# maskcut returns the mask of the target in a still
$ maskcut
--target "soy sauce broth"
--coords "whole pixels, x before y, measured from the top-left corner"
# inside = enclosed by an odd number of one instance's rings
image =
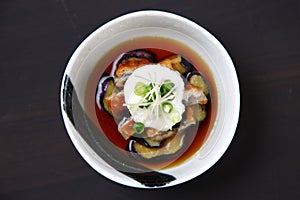
[[[95,123],[97,123],[102,133],[105,134],[108,139],[123,152],[125,156],[144,166],[154,169],[160,169],[175,166],[183,162],[195,154],[201,147],[209,135],[216,117],[217,106],[216,91],[216,87],[212,76],[206,63],[190,48],[176,41],[170,39],[155,37],[144,37],[131,40],[120,45],[113,49],[110,55],[107,54],[106,61],[111,60],[111,62],[104,67],[100,60],[96,67],[92,77],[89,81],[89,87],[94,91],[93,95],[89,94],[86,99],[86,109],[89,111],[94,113],[96,117]],[[209,97],[209,101],[206,108],[207,114],[206,118],[199,126],[189,130],[186,134],[183,147],[173,155],[166,155],[151,159],[139,158],[130,154],[133,154],[127,151],[128,140],[127,142],[118,131],[118,126],[113,117],[106,112],[98,108],[95,98],[95,93],[99,79],[105,74],[110,74],[112,68],[112,64],[115,58],[122,53],[133,50],[136,49],[144,49],[153,52],[156,56],[157,60],[160,60],[170,55],[179,54],[192,63],[198,72],[203,75],[209,87],[210,92]]]

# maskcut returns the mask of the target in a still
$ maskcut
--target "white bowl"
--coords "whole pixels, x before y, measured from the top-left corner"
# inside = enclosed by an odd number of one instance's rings
[[[225,152],[233,138],[238,121],[240,102],[239,84],[233,63],[227,52],[217,39],[199,25],[183,17],[170,13],[159,11],[139,11],[119,17],[101,26],[85,39],[75,51],[68,63],[63,77],[61,89],[61,110],[66,129],[75,147],[90,166],[107,178],[124,185],[141,188],[153,188],[173,186],[195,178],[213,166]],[[114,48],[127,41],[144,36],[152,36],[176,40],[194,50],[207,64],[212,75],[216,89],[216,114],[214,120],[211,124],[209,136],[199,150],[183,162],[175,166],[156,170],[144,170],[124,160],[117,160],[114,153],[118,154],[117,149],[113,147],[107,139],[99,134],[100,131],[92,105],[88,105],[86,101],[95,94],[95,90],[88,87],[91,83],[95,85],[104,69],[96,71],[94,67],[104,64],[105,68],[120,52]]]

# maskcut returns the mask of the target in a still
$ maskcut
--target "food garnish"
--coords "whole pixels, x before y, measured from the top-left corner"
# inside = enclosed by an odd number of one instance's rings
[[[97,106],[111,115],[118,124],[118,131],[128,143],[128,151],[136,153],[145,159],[150,159],[161,156],[174,154],[180,150],[190,127],[194,127],[203,121],[207,118],[206,106],[209,100],[209,88],[203,76],[197,71],[193,65],[180,55],[176,54],[166,57],[161,60],[156,60],[155,54],[146,50],[140,49],[125,53],[119,56],[113,64],[110,75],[102,76],[99,82],[96,97]]]

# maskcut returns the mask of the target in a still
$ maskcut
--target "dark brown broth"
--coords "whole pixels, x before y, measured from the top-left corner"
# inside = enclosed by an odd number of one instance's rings
[[[173,40],[162,38],[154,38],[151,37],[147,38],[136,39],[127,43],[120,45],[120,48],[128,51],[138,48],[137,47],[149,50],[156,54],[158,60],[159,60],[169,55],[176,54],[180,54],[185,58],[191,61],[194,65],[197,71],[198,71],[205,77],[210,89],[210,100],[207,106],[207,112],[208,114],[205,120],[196,128],[197,130],[190,129],[190,132],[186,132],[185,144],[183,148],[173,155],[163,156],[149,160],[145,159],[138,159],[135,161],[147,167],[158,169],[175,166],[183,162],[189,158],[199,150],[207,138],[212,127],[212,125],[216,117],[217,104],[215,83],[207,65],[195,52],[186,46]],[[128,141],[125,140],[118,131],[118,126],[113,117],[104,111],[98,108],[94,98],[93,104],[96,112],[97,120],[103,133],[107,136],[109,140],[121,150],[126,151]],[[111,70],[112,64],[111,62],[101,74],[109,74]],[[131,153],[128,152],[128,159],[136,159],[130,156]],[[132,49],[128,48],[132,45]],[[95,91],[97,87],[95,84]]]

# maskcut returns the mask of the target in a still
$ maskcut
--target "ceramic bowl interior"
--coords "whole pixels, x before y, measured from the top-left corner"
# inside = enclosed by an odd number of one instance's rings
[[[61,110],[66,129],[75,147],[90,166],[104,176],[118,183],[129,186],[141,188],[152,188],[172,186],[195,178],[207,170],[217,162],[227,149],[235,133],[239,115],[240,99],[238,80],[233,63],[227,52],[218,40],[202,27],[183,17],[170,13],[158,11],[139,11],[119,17],[107,23],[96,30],[85,39],[76,50],[68,62],[63,78],[61,89]],[[216,104],[217,108],[214,120],[211,124],[209,136],[199,150],[192,156],[180,164],[173,167],[158,170],[148,169],[135,164],[122,157],[116,147],[102,134],[97,121],[93,105],[89,105],[88,99],[93,99],[95,95],[95,88],[89,87],[96,84],[104,70],[104,66],[109,65],[116,56],[128,49],[116,48],[120,44],[145,36],[165,38],[170,38],[187,46],[199,55],[206,63],[212,75],[216,89],[215,94],[217,99]]]

